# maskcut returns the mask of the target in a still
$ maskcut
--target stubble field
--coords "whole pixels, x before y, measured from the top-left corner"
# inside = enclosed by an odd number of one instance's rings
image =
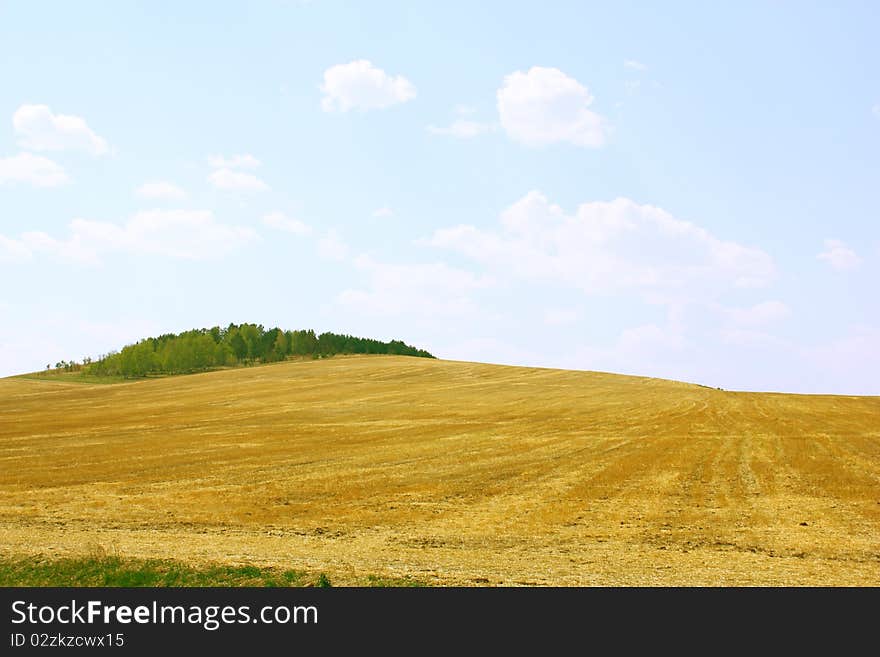
[[[48,559],[102,550],[127,557],[177,559],[193,564],[250,564],[326,572],[335,584],[358,584],[369,575],[451,585],[880,585],[880,398],[737,393],[662,380],[586,372],[524,368],[403,357],[367,356],[287,363],[109,385],[18,378],[0,379],[0,558],[40,555]]]

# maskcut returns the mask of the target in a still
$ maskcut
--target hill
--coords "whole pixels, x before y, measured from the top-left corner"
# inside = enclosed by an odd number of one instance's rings
[[[383,341],[327,332],[316,335],[314,330],[285,331],[277,327],[267,330],[260,324],[231,324],[226,327],[195,329],[177,334],[171,333],[144,339],[93,360],[87,357],[82,364],[64,361],[56,363],[54,372],[47,366],[48,374],[64,374],[77,373],[85,377],[112,377],[137,378],[152,375],[169,375],[199,372],[226,367],[261,364],[305,357],[319,358],[341,354],[387,354],[434,358],[429,352],[406,344],[399,340]]]
[[[12,378],[0,380],[0,554],[6,559],[41,554],[45,559],[82,554],[99,547],[127,558],[180,559],[194,565],[208,562],[327,572],[334,583],[356,583],[367,574],[442,584],[540,585],[880,585],[880,398],[736,393],[669,381],[589,372],[512,367],[393,356],[347,356],[103,385],[76,384]]]

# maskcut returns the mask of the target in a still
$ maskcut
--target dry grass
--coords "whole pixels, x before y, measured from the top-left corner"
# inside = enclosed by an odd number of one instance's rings
[[[667,381],[596,373],[511,367],[400,357],[351,357],[274,365],[113,385],[73,384],[17,378],[0,380],[0,556],[71,556],[102,546],[131,558],[175,558],[190,563],[244,563],[327,572],[335,584],[362,582],[366,576],[411,577],[433,584],[498,585],[880,585],[880,398],[734,393]]]

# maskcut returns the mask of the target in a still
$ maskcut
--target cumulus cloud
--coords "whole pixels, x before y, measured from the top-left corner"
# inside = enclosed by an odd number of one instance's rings
[[[261,162],[251,154],[239,154],[228,157],[220,155],[213,155],[208,157],[208,163],[211,168],[222,169],[234,169],[247,168],[251,169],[261,166]]]
[[[502,126],[510,138],[529,146],[542,146],[559,143],[568,143],[582,147],[600,147],[606,142],[609,131],[608,123],[603,117],[589,109],[593,101],[593,97],[585,86],[556,68],[533,67],[527,72],[517,71],[505,77],[502,87],[497,91],[497,105]]]
[[[851,327],[848,333],[829,342],[804,351],[803,357],[814,364],[816,372],[821,372],[824,391],[835,390],[844,394],[857,394],[880,395],[880,381],[875,374],[880,368],[880,328],[863,325]]]
[[[552,326],[560,326],[574,323],[580,319],[580,313],[577,311],[572,309],[558,308],[552,308],[545,311],[543,318],[545,324]]]
[[[47,305],[40,299],[34,299],[32,303],[16,305],[16,317],[30,319],[26,322],[15,325],[7,322],[3,333],[0,333],[0,377],[41,370],[49,363],[103,353],[112,345],[124,345],[131,341],[133,336],[158,335],[168,330],[157,323],[157,318],[141,319],[115,315],[111,321],[81,320],[64,303]],[[0,301],[0,314],[7,310]],[[11,316],[13,308],[9,307],[7,316]],[[149,310],[144,309],[145,314],[149,315]]]
[[[751,328],[732,327],[722,329],[719,334],[721,342],[726,345],[749,346],[773,346],[777,347],[788,346],[786,342],[773,335],[763,331]]]
[[[43,232],[25,232],[16,240],[0,236],[0,250],[17,252],[19,258],[42,254],[62,260],[91,264],[99,263],[103,254],[124,252],[151,254],[191,260],[201,260],[222,256],[257,237],[251,228],[225,225],[217,222],[211,212],[206,210],[150,210],[137,213],[124,223],[120,224],[77,218],[70,223],[70,235],[65,239],[58,239]]]
[[[371,216],[378,218],[385,218],[393,216],[393,211],[389,206],[384,206],[373,211]]]
[[[21,183],[39,187],[56,187],[69,182],[69,177],[63,168],[52,160],[26,152],[0,159],[0,185]]]
[[[860,265],[862,261],[860,257],[842,241],[835,239],[828,239],[823,242],[826,250],[817,255],[817,259],[825,261],[835,269],[840,270],[854,269]]]
[[[7,262],[18,262],[27,260],[31,258],[32,253],[22,241],[8,238],[0,234],[0,263]]]
[[[336,229],[331,229],[318,241],[318,253],[325,259],[340,261],[345,259],[348,255],[349,251],[348,245],[341,240]]]
[[[532,345],[524,347],[507,340],[500,339],[496,336],[490,337],[468,337],[462,340],[456,340],[446,343],[441,343],[435,348],[429,350],[434,354],[449,354],[451,358],[458,360],[496,364],[507,364],[517,366],[546,366],[546,356],[535,350]]]
[[[19,145],[23,148],[36,151],[60,151],[69,150],[85,152],[94,155],[102,155],[110,152],[106,141],[91,130],[83,118],[71,115],[54,114],[47,105],[26,105],[19,107],[13,115],[13,126]]]
[[[623,329],[609,344],[601,346],[583,345],[575,347],[570,357],[571,361],[579,363],[586,369],[629,374],[641,376],[655,376],[688,380],[693,375],[683,363],[699,362],[693,343],[688,340],[679,326],[649,323]]]
[[[621,198],[608,202],[583,203],[572,216],[537,191],[532,191],[504,211],[497,229],[483,229],[470,225],[460,225],[438,230],[424,243],[458,252],[494,271],[519,278],[563,283],[590,293],[610,293],[626,289],[638,291],[647,301],[666,303],[710,300],[726,288],[762,286],[775,276],[775,266],[771,257],[759,249],[720,239],[695,224],[677,219],[662,209]]]
[[[335,65],[324,72],[323,83],[320,88],[324,96],[321,102],[322,109],[327,112],[346,112],[353,109],[360,110],[382,109],[416,98],[416,88],[410,81],[401,76],[392,76],[363,58],[346,64]]]
[[[463,119],[456,120],[447,127],[439,127],[432,125],[426,126],[429,133],[450,136],[463,139],[473,138],[491,131],[492,127],[488,124]]]
[[[276,229],[300,235],[305,235],[312,232],[311,227],[297,219],[288,217],[283,213],[279,211],[275,211],[268,214],[263,217],[263,223],[268,226]]]
[[[876,104],[872,107],[872,112],[876,117],[880,118],[880,103]]]
[[[656,324],[649,324],[626,329],[617,338],[616,349],[624,354],[651,352],[659,350],[681,350],[686,345],[681,333],[668,327],[662,327]]]
[[[645,71],[648,67],[644,64],[636,60],[624,60],[624,67],[631,70],[640,71]]]
[[[186,194],[181,188],[174,184],[166,181],[154,181],[145,183],[135,190],[135,195],[139,198],[149,200],[165,200],[174,201],[186,198]]]
[[[786,392],[799,392],[816,394],[863,395],[880,395],[880,379],[875,375],[880,367],[880,327],[875,325],[857,324],[842,328],[842,332],[834,336],[824,337],[806,344],[776,342],[768,345],[773,349],[766,354],[775,360],[778,355],[789,355],[789,361],[774,368],[774,372],[789,373],[779,384],[774,384],[773,389]]]
[[[770,324],[785,318],[790,315],[790,310],[788,306],[780,301],[773,300],[762,302],[752,306],[743,308],[720,308],[721,312],[733,323],[742,326],[762,326]]]
[[[379,262],[367,256],[360,256],[354,260],[355,266],[361,273],[366,285],[358,289],[347,289],[338,296],[337,301],[346,307],[368,314],[388,315],[413,314],[430,317],[472,314],[479,311],[479,307],[470,297],[471,292],[491,285],[489,277],[475,275],[467,271],[451,267],[443,263],[396,264]]]
[[[252,174],[234,170],[227,168],[221,168],[210,173],[208,177],[208,182],[217,189],[232,191],[247,192],[259,192],[268,190],[269,186],[259,178]]]
[[[42,231],[30,231],[23,233],[18,241],[27,250],[30,255],[43,254],[62,261],[96,264],[99,260],[98,255],[99,245],[92,243],[85,237],[78,232],[78,223],[84,220],[75,220],[71,223],[72,235],[66,240],[59,240]]]

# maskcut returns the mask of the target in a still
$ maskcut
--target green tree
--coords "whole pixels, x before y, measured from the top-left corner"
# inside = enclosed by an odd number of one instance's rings
[[[228,343],[222,342],[215,345],[214,352],[214,365],[221,367],[234,364],[235,360],[235,355],[232,350],[231,346]]]
[[[248,346],[238,327],[235,327],[227,333],[227,340],[237,361],[244,361],[248,354]]]
[[[361,353],[394,354],[433,358],[429,352],[410,346],[399,340],[385,342],[348,335],[325,332],[317,336],[313,330],[283,331],[277,327],[266,332],[261,324],[231,324],[226,328],[196,329],[176,334],[165,334],[124,347],[120,352],[111,352],[95,360],[84,358],[82,366],[74,361],[59,361],[55,366],[58,370],[77,371],[85,367],[90,373],[98,375],[123,375],[129,377],[141,377],[154,372],[183,373],[246,362],[282,360],[291,354],[322,357],[340,353]]]
[[[264,355],[261,348],[262,326],[250,324],[243,324],[240,328],[241,335],[247,347],[246,357],[252,362]]]
[[[284,360],[287,354],[287,339],[284,333],[277,329],[273,329],[275,336],[271,350],[269,359],[273,361],[279,361]]]

